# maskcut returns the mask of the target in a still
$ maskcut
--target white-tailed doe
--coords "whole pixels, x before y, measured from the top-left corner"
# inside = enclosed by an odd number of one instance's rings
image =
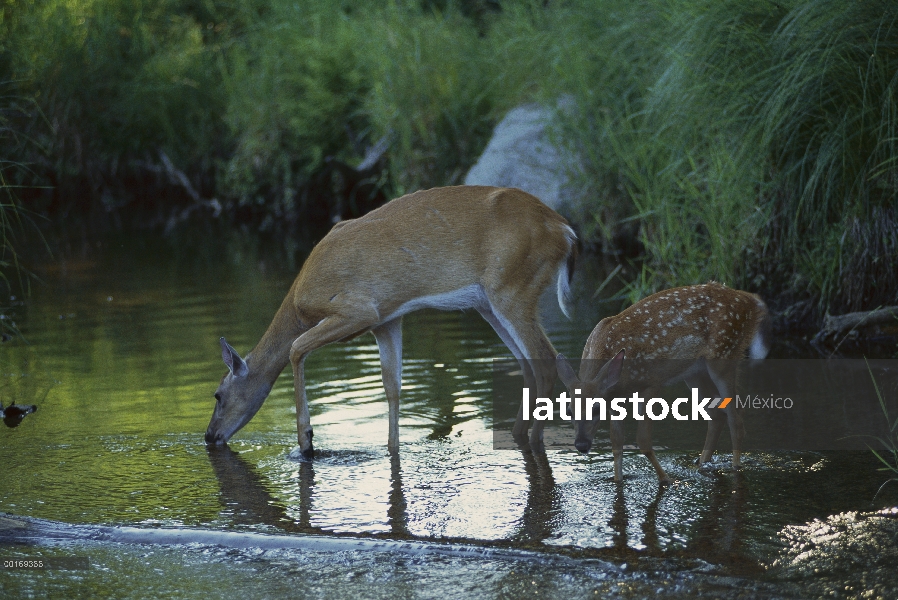
[[[558,374],[569,391],[577,396],[599,398],[614,394],[615,388],[641,392],[643,398],[655,398],[662,386],[681,380],[699,389],[714,385],[720,398],[731,397],[735,388],[739,360],[747,354],[754,359],[764,359],[770,347],[770,322],[766,305],[758,296],[711,282],[707,284],[665,290],[641,300],[617,315],[603,319],[593,330],[584,347],[579,377],[562,355],[557,356]],[[699,464],[710,461],[724,424],[728,420],[733,450],[732,465],[738,467],[745,432],[741,414],[734,401],[721,410],[714,409]],[[669,479],[654,454],[651,441],[652,419],[638,421],[637,443],[640,449],[651,462],[661,482],[668,483]],[[600,422],[597,415],[592,421],[575,421],[575,447],[581,452],[588,453]],[[620,482],[622,475],[623,430],[621,421],[611,420],[610,433],[614,462],[614,479]]]
[[[398,420],[402,351],[402,315],[418,309],[476,309],[491,325],[521,364],[528,385],[534,385],[541,395],[549,395],[555,380],[554,351],[539,322],[538,301],[541,294],[556,280],[558,300],[565,314],[577,238],[567,222],[535,197],[520,190],[477,186],[457,186],[416,192],[394,200],[360,218],[338,223],[313,249],[264,335],[245,360],[221,337],[222,354],[228,370],[215,393],[216,405],[204,439],[210,444],[224,443],[256,414],[288,361],[293,365],[297,419],[298,453],[307,459],[313,457],[312,430],[304,383],[304,360],[309,353],[331,342],[346,341],[370,331],[378,344],[384,385],[389,407],[389,449],[398,449]],[[531,445],[542,444],[541,422],[531,430]],[[527,424],[519,414],[513,432],[519,436],[527,434]]]

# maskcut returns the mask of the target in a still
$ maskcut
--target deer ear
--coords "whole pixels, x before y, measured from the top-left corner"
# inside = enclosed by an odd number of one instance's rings
[[[610,389],[619,382],[625,354],[625,352],[622,348],[615,357],[610,360],[603,366],[594,380],[597,383],[601,382],[604,390]]]
[[[243,377],[247,375],[249,371],[247,364],[240,356],[236,350],[227,343],[224,337],[220,337],[220,342],[222,350],[222,358],[232,375],[239,377]]]
[[[562,354],[558,354],[556,358],[556,366],[559,377],[564,385],[571,390],[579,381],[578,377],[567,360]]]

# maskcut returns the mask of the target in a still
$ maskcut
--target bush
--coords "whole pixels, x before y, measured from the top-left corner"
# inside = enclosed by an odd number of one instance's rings
[[[574,33],[563,86],[577,96],[580,109],[566,125],[567,136],[583,156],[588,223],[596,234],[609,240],[620,225],[636,221],[647,254],[633,296],[663,287],[715,279],[735,285],[819,299],[819,309],[851,310],[896,301],[895,264],[898,254],[894,231],[896,191],[895,138],[898,6],[888,3],[701,1],[685,2],[643,2],[614,12],[612,4],[577,4],[567,30],[576,32],[578,23],[600,23],[598,39],[587,45],[596,53],[579,51],[585,34]]]
[[[77,2],[20,3],[24,11],[9,34],[10,78],[20,83],[20,94],[34,98],[39,108],[26,126],[43,151],[34,159],[36,172],[65,193],[87,192],[102,197],[107,208],[125,201],[128,195],[116,197],[109,190],[122,191],[115,183],[145,171],[144,162],[158,163],[162,151],[185,170],[196,172],[208,168],[209,156],[213,153],[223,100],[215,83],[218,72],[215,45],[209,45],[205,28],[191,11],[190,2],[123,2],[115,0],[81,1]]]
[[[215,196],[228,207],[248,206],[267,217],[302,216],[332,198],[313,198],[315,180],[329,157],[353,165],[362,160],[365,149],[386,135],[391,141],[387,158],[394,193],[459,182],[486,143],[492,126],[510,107],[535,99],[554,106],[562,95],[570,100],[556,135],[581,158],[572,168],[583,201],[574,211],[585,237],[610,243],[621,230],[633,230],[644,248],[633,297],[667,286],[717,280],[791,300],[815,300],[817,312],[861,309],[898,301],[898,207],[896,75],[898,71],[898,5],[888,1],[640,0],[629,3],[601,0],[495,2],[479,0],[379,0],[361,5],[320,0],[136,0],[12,0],[3,5],[0,26],[0,74],[30,109],[16,112],[14,129],[36,142],[22,153],[9,138],[2,141],[0,155],[29,163],[30,170],[16,172],[24,183],[54,185],[59,212],[85,208],[77,199],[89,197],[102,208],[130,207],[141,193],[147,205],[164,211],[178,200],[155,193],[172,175],[161,167],[163,153],[205,198]]]

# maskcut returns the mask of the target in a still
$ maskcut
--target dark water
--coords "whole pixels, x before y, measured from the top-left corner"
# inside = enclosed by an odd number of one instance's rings
[[[16,318],[25,339],[0,346],[1,400],[40,407],[17,428],[0,430],[0,512],[33,519],[24,527],[0,524],[0,557],[89,556],[89,571],[0,571],[2,596],[157,596],[350,597],[515,596],[894,597],[898,584],[894,570],[882,568],[897,546],[893,517],[845,516],[898,504],[898,483],[876,492],[887,478],[871,453],[748,452],[741,472],[728,471],[726,454],[712,468],[699,471],[691,464],[699,452],[660,451],[660,462],[677,483],[662,490],[648,461],[633,451],[625,456],[623,485],[613,484],[611,454],[600,450],[584,457],[563,445],[537,457],[526,450],[493,450],[491,426],[491,365],[510,353],[476,313],[421,312],[406,317],[399,453],[387,452],[387,406],[381,384],[377,349],[371,335],[316,351],[305,364],[318,459],[304,464],[286,456],[297,441],[291,372],[284,372],[259,414],[223,449],[207,451],[202,438],[213,407],[212,393],[224,371],[217,340],[222,335],[244,354],[261,336],[301,264],[302,254],[283,242],[264,244],[248,236],[162,240],[150,237],[105,240],[64,248],[36,270],[42,280]],[[593,324],[622,305],[589,300],[603,273],[597,257],[580,263],[574,292],[581,299],[574,322],[565,320],[550,296],[544,303],[545,324],[557,349],[576,358]],[[184,531],[179,543],[99,533],[98,525]],[[229,542],[233,532],[269,535],[265,544]],[[795,355],[795,340],[776,346],[774,356]],[[364,539],[358,547],[327,545],[346,536]],[[855,557],[852,562],[832,559],[841,551]],[[854,551],[839,547],[841,535]]]

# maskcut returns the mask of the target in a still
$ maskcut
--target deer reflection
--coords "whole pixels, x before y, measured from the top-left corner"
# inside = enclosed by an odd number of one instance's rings
[[[707,508],[697,515],[697,525],[688,536],[689,540],[683,552],[674,550],[673,554],[691,558],[699,558],[714,563],[739,564],[749,569],[758,567],[742,551],[744,520],[748,487],[742,472],[734,472],[727,475],[715,474],[714,486],[707,503]],[[607,524],[611,530],[612,548],[618,553],[629,556],[637,547],[642,552],[655,556],[662,556],[672,552],[664,550],[662,540],[658,532],[657,522],[661,501],[668,489],[664,486],[659,486],[654,498],[647,507],[641,527],[642,535],[640,544],[634,548],[630,546],[629,531],[629,514],[623,483],[617,486],[613,507],[613,513]]]
[[[618,558],[636,556],[635,551],[653,556],[677,556],[689,559],[698,558],[713,563],[736,567],[747,573],[756,571],[760,566],[743,551],[745,515],[749,487],[742,472],[734,472],[725,474],[713,473],[713,487],[702,510],[697,511],[696,524],[686,535],[688,540],[684,549],[664,548],[670,539],[663,539],[658,530],[658,515],[668,513],[659,505],[665,494],[677,493],[664,486],[659,486],[653,500],[647,506],[641,526],[642,536],[639,544],[632,544],[630,524],[634,495],[628,495],[632,506],[628,509],[624,483],[617,486],[608,527],[611,533],[611,548]]]
[[[207,453],[214,472],[219,481],[222,501],[230,512],[235,523],[242,525],[252,525],[265,524],[290,532],[319,532],[319,529],[311,526],[309,512],[312,497],[311,490],[314,479],[314,474],[311,463],[300,463],[299,481],[300,485],[300,519],[297,523],[287,512],[283,504],[266,490],[266,482],[246,460],[226,445],[221,446],[207,446]]]
[[[540,542],[551,536],[553,529],[553,521],[560,512],[561,501],[546,453],[534,453],[530,444],[522,440],[518,445],[523,457],[525,470],[529,484],[526,504],[521,524],[521,528],[516,537],[534,543]]]
[[[708,507],[701,517],[687,547],[690,554],[715,562],[738,562],[743,555],[741,549],[744,536],[744,516],[746,508],[748,487],[743,474],[737,471],[726,475],[714,474],[714,487],[708,500]]]
[[[612,533],[612,548],[623,554],[630,554],[633,550],[629,544],[629,517],[623,483],[617,483],[613,506],[612,515],[608,522],[608,526]],[[660,554],[661,550],[657,528],[657,520],[659,504],[668,486],[664,485],[658,485],[653,501],[647,506],[641,528],[643,533],[641,544],[645,551],[651,554]]]
[[[305,533],[327,533],[323,528],[311,524],[311,508],[314,503],[315,469],[312,462],[298,462],[299,503],[297,519],[289,514],[286,507],[268,491],[269,482],[245,459],[226,445],[206,447],[211,466],[220,484],[222,501],[237,525],[269,525],[288,532]],[[401,466],[398,452],[392,451],[390,455],[391,479],[387,515],[392,535],[403,537],[408,537],[408,519],[401,477]]]
[[[389,498],[389,505],[387,513],[388,521],[391,528],[391,532],[394,536],[407,537],[410,535],[408,531],[408,523],[407,504],[404,495],[402,484],[400,459],[398,451],[390,450],[391,484]]]

